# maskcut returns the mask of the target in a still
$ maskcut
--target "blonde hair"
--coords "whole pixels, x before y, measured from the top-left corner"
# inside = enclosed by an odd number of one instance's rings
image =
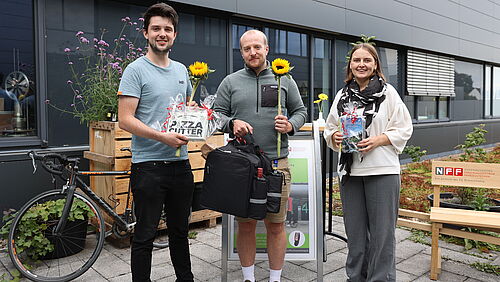
[[[352,59],[352,55],[355,51],[359,49],[363,49],[367,51],[371,54],[375,61],[376,65],[376,69],[374,73],[376,75],[381,78],[385,83],[386,81],[385,77],[382,72],[381,67],[379,56],[374,46],[368,43],[359,43],[361,44],[357,44],[351,49],[350,54],[349,60],[346,67],[346,77],[344,81],[346,83],[350,82],[354,77],[354,76],[350,68],[350,64]]]

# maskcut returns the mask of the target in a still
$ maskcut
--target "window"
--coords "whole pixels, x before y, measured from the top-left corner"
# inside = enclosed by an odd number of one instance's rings
[[[388,83],[390,83],[396,90],[401,91],[399,87],[399,70],[398,65],[399,67],[398,60],[399,62],[398,54],[398,50],[389,48],[379,47],[378,46],[377,50],[379,54],[380,62],[382,71]]]
[[[21,0],[19,1],[2,1],[0,5],[0,27],[2,31],[0,34],[0,40],[2,43],[0,46],[0,141],[11,137],[28,136],[37,136],[37,108],[36,104],[37,98],[35,64],[34,41],[33,5],[31,0]]]
[[[318,100],[317,95],[320,93],[326,93],[329,97],[329,101],[331,102],[335,94],[332,90],[331,83],[331,52],[332,54],[331,45],[331,41],[326,39],[318,38],[314,38],[314,52],[313,56],[314,60],[313,63],[314,67],[313,78],[314,76],[313,87],[313,96],[314,94],[313,100]],[[329,111],[328,102],[322,102],[322,108],[325,120]],[[318,111],[318,104],[314,104],[314,112],[312,115],[312,119],[316,119]]]
[[[453,87],[453,75],[454,59],[450,57],[441,56],[433,54],[407,50],[407,87],[409,95],[426,96],[454,96]]]
[[[493,108],[492,115],[495,116],[500,116],[500,67],[494,67],[493,70],[493,92],[492,103],[493,105],[492,110]]]
[[[455,63],[455,97],[451,98],[451,109],[450,118],[453,120],[466,120],[481,119],[483,115],[482,107],[483,109],[483,65],[456,60]]]
[[[490,65],[486,65],[485,68],[485,72],[484,83],[485,87],[484,92],[484,103],[485,109],[484,107],[485,112],[483,116],[488,117],[492,116],[492,82],[491,78],[492,74],[492,66]]]

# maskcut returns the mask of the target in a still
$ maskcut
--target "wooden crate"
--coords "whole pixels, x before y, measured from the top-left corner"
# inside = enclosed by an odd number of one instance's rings
[[[121,151],[120,148],[131,147],[131,134],[125,131],[120,129],[117,122],[103,122],[92,122],[89,129],[90,143],[89,141],[90,151],[84,151],[84,157],[90,160],[90,170],[105,171],[114,171],[129,170],[131,166],[131,153],[128,151]],[[112,206],[116,206],[115,210],[119,215],[124,212],[126,204],[126,199],[129,183],[129,176],[90,176],[90,184],[93,191]],[[188,155],[190,163],[192,167],[195,183],[202,182],[205,162],[201,155],[201,148],[204,143],[208,143],[218,147],[223,145],[223,134],[216,134],[205,141],[188,142]],[[221,217],[220,213],[215,213],[208,210],[201,210],[193,213],[197,221],[210,220],[210,218]],[[105,216],[107,222],[112,222],[111,218]]]

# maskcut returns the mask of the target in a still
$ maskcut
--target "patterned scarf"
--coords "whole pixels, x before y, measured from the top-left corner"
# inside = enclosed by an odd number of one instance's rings
[[[367,129],[371,124],[373,119],[376,115],[380,107],[380,104],[385,100],[386,96],[385,97],[386,83],[376,75],[370,79],[368,86],[360,92],[358,83],[353,79],[343,88],[337,107],[339,117],[343,115],[347,106],[350,102],[356,104],[358,109],[363,109],[363,116],[365,117],[366,123],[365,128]],[[347,180],[350,174],[353,161],[353,153],[347,153],[341,152],[339,163],[338,172],[343,185]],[[368,131],[366,130],[366,138],[368,138]],[[362,154],[361,156],[360,155],[362,161]]]

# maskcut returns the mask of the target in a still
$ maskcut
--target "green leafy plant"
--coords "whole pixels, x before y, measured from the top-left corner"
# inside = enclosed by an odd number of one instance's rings
[[[31,258],[35,260],[48,254],[54,251],[54,244],[49,241],[45,235],[49,230],[51,221],[54,221],[61,216],[66,199],[59,199],[49,201],[36,205],[26,212],[20,222],[19,229],[24,233],[19,233],[16,243],[18,253],[25,252]],[[94,216],[93,211],[81,199],[75,199],[70,210],[68,221],[72,222],[76,220],[85,220]],[[12,221],[17,213],[9,212],[4,215],[3,220],[5,224],[0,230],[0,236],[7,240]]]
[[[60,106],[53,104],[50,100],[46,100],[46,103],[59,111],[70,114],[79,119],[81,123],[88,124],[93,121],[112,120],[116,120],[118,103],[117,92],[123,70],[132,62],[139,57],[144,55],[145,51],[141,48],[135,46],[135,40],[142,37],[140,33],[142,29],[138,25],[144,20],[140,17],[137,22],[127,17],[122,19],[123,26],[117,37],[110,43],[106,42],[104,37],[107,31],[102,28],[100,38],[87,38],[84,32],[78,31],[75,35],[80,46],[73,49],[65,48],[64,51],[67,56],[70,78],[66,82],[71,89],[73,96],[71,104],[67,106]],[[126,35],[132,35],[135,31],[136,35],[133,41]]]
[[[20,281],[21,276],[20,272],[16,269],[11,271],[10,272],[10,276],[9,273],[3,273],[0,277],[0,282],[16,282]]]
[[[474,128],[472,132],[466,134],[466,138],[463,144],[460,144],[455,147],[463,151],[459,158],[460,161],[473,162],[477,162],[482,163],[486,161],[487,157],[485,149],[478,147],[486,142],[485,134],[488,131],[484,129],[485,124],[480,124],[479,126]],[[481,209],[478,210],[485,210],[483,209],[486,205],[487,200],[486,194],[482,190],[474,188],[469,187],[465,187],[457,190],[457,195],[461,200],[462,204],[466,205],[470,205]]]
[[[411,158],[413,162],[420,162],[422,156],[426,155],[427,151],[425,150],[421,150],[421,147],[419,146],[409,145],[411,146],[406,146],[404,150],[403,149],[403,153],[407,154]]]
[[[196,231],[190,231],[188,234],[188,239],[196,239],[198,234],[198,232]]]
[[[478,162],[480,163],[485,162],[486,158],[486,152],[484,148],[476,147],[486,143],[485,133],[488,131],[484,129],[485,124],[481,124],[477,127],[474,127],[473,131],[467,134],[466,135],[466,139],[463,144],[456,145],[456,149],[457,148],[464,151],[459,157],[460,161]]]
[[[355,42],[351,42],[350,44],[351,46],[355,46],[362,43],[366,43],[372,45],[372,46],[376,46],[376,43],[372,41],[377,37],[375,36],[369,36],[362,34],[361,33],[360,39],[362,39]],[[346,56],[346,63],[349,62],[352,50],[350,50]]]
[[[470,265],[470,266],[475,268],[480,271],[497,275],[498,276],[500,276],[500,266],[487,263],[475,262],[471,264]]]

